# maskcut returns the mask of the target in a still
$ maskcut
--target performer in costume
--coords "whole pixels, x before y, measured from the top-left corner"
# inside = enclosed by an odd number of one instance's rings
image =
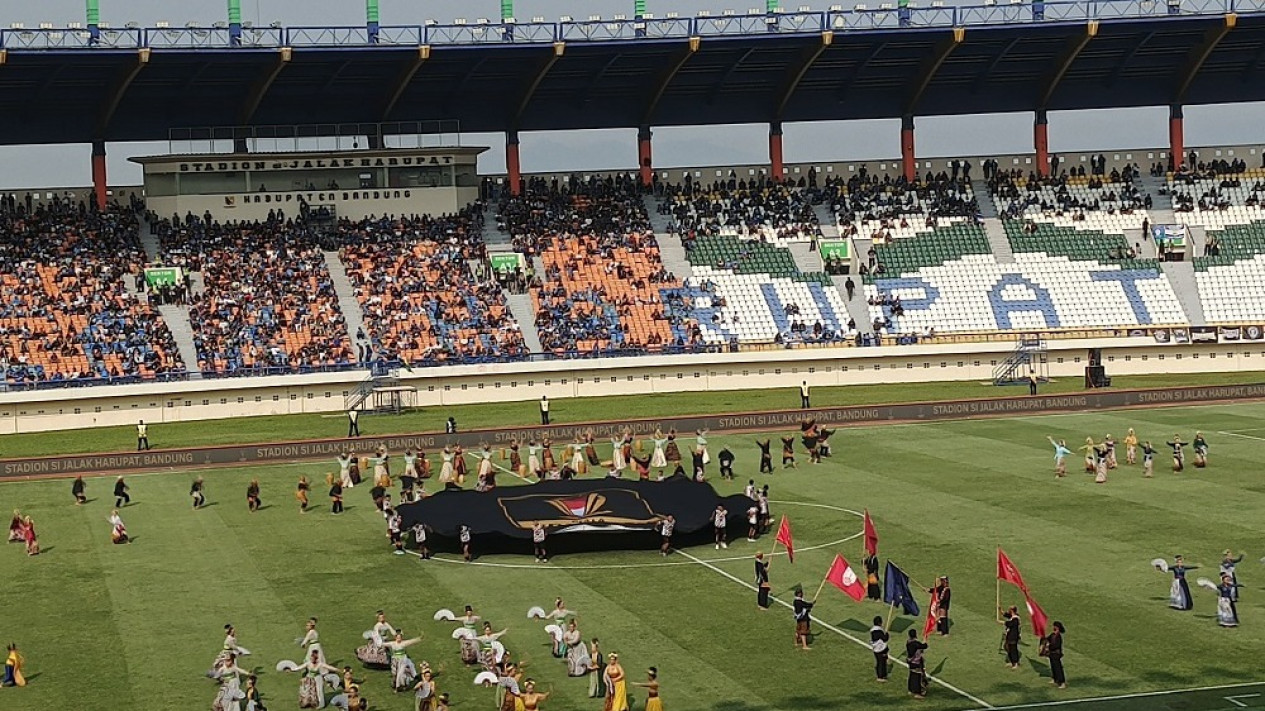
[[[376,457],[370,459],[374,467],[374,481],[378,483],[386,488],[390,488],[390,456],[385,446],[380,446],[376,451]]]
[[[569,676],[576,677],[584,676],[591,671],[592,659],[574,619],[568,622],[567,628],[563,636],[563,641],[566,646],[566,659]]]
[[[1059,688],[1067,688],[1066,679],[1063,664],[1063,637],[1065,633],[1065,626],[1059,621],[1054,621],[1050,632],[1043,641],[1042,648],[1050,663],[1052,682]]]
[[[387,536],[394,549],[393,555],[404,555],[404,532],[402,526],[403,520],[401,515],[392,508],[387,518]]]
[[[667,441],[665,445],[665,458],[668,463],[669,467],[674,469],[680,466],[682,459],[679,447],[676,441],[676,433],[675,429],[670,429],[667,437]]]
[[[1112,469],[1117,468],[1116,452],[1115,451],[1116,444],[1112,435],[1107,434],[1104,440],[1103,444],[1105,452],[1105,460],[1107,468]]]
[[[23,526],[24,540],[26,551],[28,556],[36,556],[40,554],[40,546],[32,518],[28,515],[23,518]]]
[[[114,490],[114,495],[116,499],[116,504],[115,508],[121,508],[130,503],[129,487],[125,483],[124,478],[121,476],[116,479]]]
[[[483,622],[482,633],[475,638],[479,642],[481,661],[485,668],[490,671],[495,671],[499,661],[496,657],[496,647],[495,643],[504,635],[508,632],[508,628],[504,629],[499,632],[493,632],[490,622]]]
[[[72,484],[72,495],[75,499],[76,505],[82,505],[87,502],[86,493],[86,486],[82,476],[77,476]]]
[[[656,667],[650,667],[647,672],[648,678],[647,682],[633,684],[636,686],[647,689],[647,697],[645,707],[645,711],[663,711],[663,705],[660,696],[660,684],[658,680],[658,671]]]
[[[10,523],[8,537],[8,542],[13,543],[23,543],[25,540],[24,527],[24,520],[19,510],[15,509]]]
[[[1222,627],[1237,627],[1239,623],[1237,612],[1237,601],[1239,585],[1235,582],[1231,575],[1222,574],[1220,584],[1216,589],[1218,593],[1218,624]]]
[[[366,667],[378,669],[388,668],[390,663],[388,652],[385,646],[385,641],[396,637],[396,631],[387,621],[383,611],[379,610],[376,614],[375,622],[371,629],[363,636],[368,640],[368,644],[362,646],[356,650],[356,656]]]
[[[753,501],[747,510],[748,528],[748,533],[747,542],[756,542],[756,536],[758,535],[760,526],[759,527],[760,518],[758,504]]]
[[[1124,441],[1126,449],[1126,463],[1131,465],[1136,463],[1136,454],[1139,441],[1133,428],[1129,428]]]
[[[316,652],[321,663],[325,663],[326,659],[319,641],[319,635],[317,629],[317,617],[310,617],[306,623],[304,636],[296,641],[298,645],[305,650],[305,658],[311,657],[312,652]],[[349,667],[343,671],[349,672]]]
[[[696,432],[696,448],[702,449],[703,463],[705,465],[709,464],[711,460],[708,448],[708,442],[706,436],[709,430],[703,429],[698,429]]]
[[[545,545],[546,537],[546,532],[544,527],[540,522],[536,522],[533,526],[532,531],[532,536],[535,560],[539,563],[543,563],[548,561],[548,557]]]
[[[288,672],[299,672],[302,676],[299,689],[299,707],[303,709],[310,708],[319,709],[325,707],[325,693],[326,675],[332,675],[336,680],[339,670],[331,665],[320,663],[317,653],[313,652],[302,665],[283,662],[278,665],[278,670]]]
[[[705,466],[705,450],[700,447],[696,447],[692,453],[692,476],[695,481],[700,483],[706,481]]]
[[[889,649],[890,635],[885,627],[882,616],[874,616],[870,631],[870,646],[875,659],[875,666],[876,682],[886,683],[888,679],[889,661]]]
[[[675,520],[672,515],[668,515],[658,523],[661,540],[660,552],[662,556],[666,556],[670,553],[672,541],[671,541],[675,525]]]
[[[908,685],[907,686],[909,693],[917,699],[925,698],[927,687],[927,679],[925,665],[925,656],[928,645],[917,638],[917,629],[909,629],[908,634],[908,639],[906,643],[906,661],[909,671]]]
[[[455,472],[454,462],[455,454],[450,446],[446,445],[441,452],[441,457],[442,465],[439,480],[441,484],[447,484],[454,481],[454,470]]]
[[[1086,437],[1086,444],[1079,450],[1085,452],[1085,473],[1096,473],[1096,456],[1095,458],[1096,445],[1091,437]]]
[[[467,466],[464,452],[462,446],[459,444],[454,447],[454,475],[456,483],[460,486],[464,486],[467,471]]]
[[[528,474],[541,479],[541,461],[540,457],[541,447],[534,439],[529,441],[528,448]]]
[[[1197,431],[1194,440],[1192,444],[1195,457],[1194,463],[1197,468],[1203,468],[1207,466],[1208,462],[1208,444],[1202,433]]]
[[[769,561],[766,561],[762,552],[758,552],[755,557],[755,582],[757,589],[757,605],[760,610],[768,610],[770,603],[770,596]]]
[[[248,694],[241,689],[241,679],[250,677],[249,672],[238,667],[236,655],[229,653],[216,668],[212,677],[220,682],[220,686],[212,705],[212,711],[240,711],[242,702],[247,700]]]
[[[1187,571],[1198,569],[1199,566],[1187,566],[1184,561],[1183,556],[1179,555],[1174,558],[1174,564],[1169,568],[1174,578],[1170,587],[1170,607],[1177,610],[1188,611],[1193,608],[1193,603],[1186,577]]]
[[[407,648],[421,641],[421,636],[405,640],[402,631],[396,631],[393,640],[383,643],[390,655],[390,666],[394,691],[399,692],[405,691],[411,688],[417,675],[416,667],[407,654]]]
[[[832,450],[829,441],[830,436],[834,435],[834,430],[830,430],[825,428],[820,428],[818,441],[817,445],[819,457],[828,457],[832,456]]]
[[[476,638],[480,617],[474,613],[472,606],[466,605],[463,616],[458,619],[467,634],[460,638],[460,657],[464,664],[471,665],[479,663],[479,646]]]
[[[595,442],[594,430],[590,429],[586,431],[584,438],[584,453],[589,467],[598,467],[602,464],[597,452]]]
[[[631,464],[634,450],[634,439],[630,429],[625,428],[620,444],[620,451],[622,459],[626,465]]]
[[[414,711],[434,711],[435,700],[437,696],[437,686],[434,681],[432,672],[429,668],[425,668],[422,672],[421,676],[414,686],[415,698]]]
[[[536,685],[534,680],[529,678],[524,685],[524,692],[521,697],[523,706],[521,711],[539,711],[541,703],[547,700],[550,694],[535,691]]]
[[[735,477],[733,467],[735,460],[735,456],[729,448],[725,447],[718,453],[718,458],[720,469],[720,474],[723,479],[733,480]]]
[[[811,635],[811,612],[814,602],[804,599],[803,589],[796,589],[793,604],[793,611],[795,622],[795,647],[806,650],[810,649],[809,642]]]
[[[942,576],[937,580],[936,587],[927,592],[933,593],[938,603],[936,614],[936,630],[942,637],[950,634],[950,619],[949,615],[952,595],[948,576]]]
[[[1003,645],[1005,649],[1007,658],[1007,666],[1012,669],[1019,669],[1021,624],[1019,615],[1016,607],[1012,606],[1004,613],[1002,623],[1004,628],[1003,639]]]
[[[113,544],[125,544],[131,542],[125,525],[116,509],[111,514],[107,521],[111,524],[111,539]]]
[[[507,663],[504,668],[497,676],[497,694],[498,698],[497,707],[498,711],[523,711],[523,687],[521,670],[512,663]]]
[[[634,466],[635,471],[640,481],[650,481],[651,461],[649,456],[638,457],[634,453],[631,457],[631,461]]]
[[[258,511],[262,504],[260,496],[260,487],[258,479],[254,479],[248,485],[246,496],[248,504],[248,510],[252,513]]]
[[[1173,472],[1180,472],[1184,470],[1184,448],[1188,444],[1181,441],[1180,436],[1175,434],[1173,440],[1166,443],[1172,450],[1173,454]]]
[[[1110,451],[1111,451],[1107,440],[1105,440],[1094,447],[1093,452],[1095,464],[1095,483],[1106,483]]]
[[[622,472],[627,467],[627,463],[623,456],[624,452],[622,446],[622,437],[610,437],[610,441],[612,448],[612,460],[611,469]]]
[[[1242,562],[1245,556],[1242,554],[1236,557],[1232,557],[1232,551],[1228,549],[1224,551],[1222,560],[1220,564],[1220,573],[1223,577],[1228,575],[1233,583],[1233,590],[1232,601],[1237,603],[1238,599],[1238,585],[1236,569],[1238,563]]]
[[[711,519],[714,527],[715,549],[728,548],[727,539],[727,512],[723,505],[718,505],[715,511],[711,515]]]
[[[1066,475],[1066,457],[1071,453],[1063,440],[1056,441],[1053,437],[1047,436],[1047,440],[1055,447],[1054,457],[1056,478],[1060,478]]]
[[[766,483],[761,489],[757,496],[757,504],[760,512],[761,522],[761,533],[767,533],[771,528],[771,511],[769,499],[769,488]]]
[[[262,701],[261,695],[257,687],[257,677],[253,674],[247,676],[246,686],[244,692],[245,711],[267,711]]]
[[[343,496],[343,487],[342,480],[331,474],[327,476],[327,482],[330,487],[328,494],[331,501],[331,513],[336,515],[340,514],[344,511]]]
[[[605,678],[606,662],[606,657],[601,651],[598,638],[592,638],[590,648],[590,675],[589,698],[604,698],[606,694]]]
[[[224,625],[225,637],[220,651],[213,662],[211,672],[207,675],[215,678],[217,672],[231,659],[251,655],[249,651],[239,646],[234,626],[229,624]]]
[[[301,476],[296,487],[296,499],[299,503],[301,513],[306,513],[309,505],[309,498],[310,484],[305,476]],[[257,485],[257,481],[252,481],[252,485]]]
[[[509,448],[509,458],[511,471],[521,477],[525,476],[526,472],[523,464],[518,440],[512,439]]]
[[[479,458],[478,475],[479,480],[486,482],[493,472],[493,465],[492,461],[493,453],[488,444],[483,443],[478,454]]]
[[[354,487],[354,483],[351,476],[352,459],[348,453],[345,452],[338,455],[336,459],[339,469],[339,478],[346,490]]]
[[[653,448],[653,452],[650,461],[650,466],[659,470],[661,475],[667,467],[667,461],[664,449],[668,439],[662,434],[661,430],[656,429],[652,438]]]
[[[794,452],[794,437],[791,435],[781,437],[782,447],[782,464],[784,468],[792,468],[796,467]]]
[[[607,691],[605,699],[604,711],[629,711],[629,707],[627,695],[627,680],[623,669],[619,662],[619,657],[617,653],[609,654],[609,660],[604,673],[604,684]]]
[[[464,524],[459,527],[459,540],[462,550],[463,557],[466,562],[471,562],[473,558],[472,553],[472,533],[470,528]]]
[[[759,447],[761,451],[761,456],[759,468],[759,473],[765,473],[772,474],[773,470],[772,459],[770,450],[771,446],[771,442],[768,438],[764,440],[757,440],[756,443]]]
[[[1153,474],[1154,456],[1155,450],[1149,440],[1142,445],[1143,457],[1144,478],[1152,478]]]
[[[404,467],[401,473],[401,489],[402,493],[412,492],[417,479],[420,475],[417,461],[418,457],[411,449],[407,449],[403,457]]]
[[[873,600],[877,600],[881,599],[881,587],[879,577],[879,561],[877,555],[867,554],[864,560],[864,568],[866,573],[867,593],[867,598]]]
[[[568,446],[571,451],[568,459],[571,469],[577,473],[583,473],[587,470],[587,466],[584,455],[584,444],[578,433],[573,442]]]
[[[23,673],[24,660],[23,656],[19,653],[16,644],[11,643],[6,647],[7,654],[4,669],[4,676],[0,686],[9,687],[22,687],[26,685],[26,680]]]
[[[550,438],[544,437],[541,442],[541,460],[542,466],[546,469],[553,469],[556,465],[554,454],[552,450],[552,443]]]

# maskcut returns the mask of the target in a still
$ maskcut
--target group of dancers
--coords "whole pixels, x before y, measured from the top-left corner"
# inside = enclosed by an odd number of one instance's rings
[[[1084,472],[1095,475],[1095,483],[1106,483],[1109,471],[1117,468],[1118,464],[1116,449],[1118,442],[1108,433],[1103,440],[1096,443],[1092,437],[1087,437],[1085,443],[1079,450],[1084,453]],[[1179,434],[1174,434],[1172,439],[1163,443],[1172,450],[1172,468],[1174,472],[1183,472],[1185,467],[1185,448],[1191,447],[1194,454],[1194,465],[1198,468],[1205,468],[1209,462],[1209,446],[1202,432],[1196,432],[1192,441],[1184,442]],[[1138,464],[1138,453],[1142,455],[1143,478],[1152,478],[1156,449],[1150,440],[1140,441],[1133,428],[1129,429],[1123,441],[1126,465]],[[1055,476],[1060,479],[1068,474],[1066,460],[1072,453],[1065,441],[1048,436],[1047,439],[1054,448]]]
[[[1215,593],[1217,597],[1217,622],[1220,627],[1233,628],[1239,625],[1237,606],[1241,586],[1237,577],[1237,567],[1244,559],[1244,554],[1234,555],[1228,548],[1223,553],[1219,566],[1219,576],[1217,582],[1203,577],[1197,579],[1198,585]],[[1159,571],[1172,574],[1169,597],[1169,606],[1173,609],[1181,611],[1189,611],[1193,609],[1193,600],[1186,573],[1201,567],[1187,562],[1182,555],[1176,555],[1170,565],[1164,558],[1155,558],[1151,564]]]
[[[12,516],[8,532],[8,543],[23,543],[28,556],[37,556],[42,552],[35,524],[30,515],[23,515],[20,511],[15,509]],[[119,508],[128,504],[131,500],[126,483],[122,477],[118,477],[115,484],[116,506],[111,512],[107,520],[110,525],[110,541],[115,544],[125,544],[131,541],[127,528],[119,513]],[[86,497],[86,487],[82,476],[75,478],[72,485],[72,492],[76,505],[83,505],[89,502]]]

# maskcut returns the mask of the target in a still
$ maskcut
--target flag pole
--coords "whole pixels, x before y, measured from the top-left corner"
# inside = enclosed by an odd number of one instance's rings
[[[995,575],[996,591],[996,601],[995,612],[996,618],[999,623],[1001,622],[1000,588],[1000,577]],[[997,548],[999,557],[1001,550],[999,546]]]
[[[894,613],[895,604],[893,603],[889,603],[889,610],[886,621],[884,627],[885,632],[890,630],[890,626]]]
[[[823,577],[821,583],[812,600],[814,603],[822,590],[823,590],[826,583],[829,577],[829,570],[827,575]]]

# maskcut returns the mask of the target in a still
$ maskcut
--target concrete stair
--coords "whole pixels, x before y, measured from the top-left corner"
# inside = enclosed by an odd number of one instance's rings
[[[349,339],[356,345],[356,334],[363,329],[367,336],[369,331],[364,328],[363,311],[355,295],[355,290],[348,276],[346,269],[337,252],[331,251],[323,251],[324,256],[331,280],[337,295],[339,306],[346,323]]]
[[[974,178],[970,182],[974,196],[979,207],[980,216],[986,219],[999,217],[996,205],[989,191],[987,182],[981,178]]]
[[[176,343],[182,360],[192,379],[200,378],[201,374],[198,364],[198,356],[194,342],[192,326],[189,317],[188,307],[183,306],[167,305],[157,307]]]
[[[849,276],[837,276],[832,276],[832,280],[845,304],[850,318],[855,321],[857,329],[861,334],[872,334],[873,330],[868,308],[864,295],[864,288],[861,278],[856,275],[852,275],[855,287],[853,299],[848,299],[845,285]]]
[[[1136,245],[1140,247],[1139,258],[1144,259],[1156,259],[1158,256],[1154,241],[1150,239],[1150,235],[1144,237],[1140,228],[1138,229],[1126,229],[1124,235],[1130,245]]]
[[[660,250],[660,256],[665,268],[679,279],[683,281],[692,276],[692,266],[688,259],[686,251],[680,238],[670,233],[671,218],[657,213],[657,203],[652,195],[643,196],[643,202],[653,231]]]
[[[140,219],[139,232],[139,238],[148,263],[153,263],[157,262],[160,251],[160,241],[151,224],[143,214]]]
[[[811,243],[797,242],[788,245],[788,250],[792,255],[796,265],[800,272],[809,273],[819,273],[825,271],[825,266],[819,251],[813,248]]]
[[[984,228],[990,243],[990,247],[995,258],[998,263],[1015,263],[1015,257],[1002,222],[998,217],[984,217]]]
[[[530,293],[512,294],[506,292],[508,310],[519,326],[525,343],[531,353],[541,353],[543,349],[534,321],[534,312],[532,300]]]
[[[1198,291],[1193,263],[1189,261],[1180,262],[1161,262],[1161,268],[1167,276],[1172,287],[1185,314],[1188,324],[1192,326],[1205,326],[1207,323]]]

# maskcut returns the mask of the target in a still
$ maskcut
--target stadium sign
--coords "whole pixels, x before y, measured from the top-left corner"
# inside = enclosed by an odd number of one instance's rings
[[[364,157],[355,158],[332,155],[328,157],[261,161],[255,160],[179,163],[178,168],[179,172],[207,173],[222,172],[276,170],[299,170],[353,168],[428,166],[453,165],[456,159],[449,155],[417,156]]]

